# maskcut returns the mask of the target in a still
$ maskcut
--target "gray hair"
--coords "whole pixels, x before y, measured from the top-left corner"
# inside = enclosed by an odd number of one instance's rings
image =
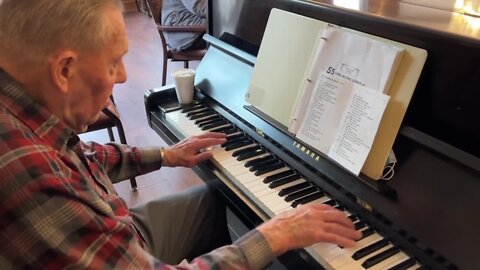
[[[107,6],[116,6],[123,12],[123,3],[119,0],[0,0],[0,49],[19,62],[35,64],[43,61],[48,55],[61,48],[68,48],[80,50],[98,50],[107,43],[111,35],[111,26],[104,20],[103,13]]]

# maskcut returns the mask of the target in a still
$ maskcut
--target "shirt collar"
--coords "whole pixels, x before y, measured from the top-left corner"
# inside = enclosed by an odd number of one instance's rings
[[[69,138],[73,134],[73,130],[66,125],[57,117],[30,97],[19,83],[2,69],[0,67],[0,104],[26,126],[42,140],[48,144],[59,150],[63,149],[66,145]]]

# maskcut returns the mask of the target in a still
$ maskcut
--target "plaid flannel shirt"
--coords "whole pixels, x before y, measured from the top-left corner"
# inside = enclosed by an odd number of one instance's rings
[[[159,261],[144,249],[145,243],[134,224],[126,204],[116,193],[111,178],[118,181],[161,168],[161,156],[158,148],[136,148],[112,143],[104,145],[81,142],[73,132],[56,117],[29,97],[18,83],[0,68],[0,244],[0,269],[25,268],[55,269],[68,268],[115,269],[255,269],[263,267],[271,260],[273,255],[264,237],[256,229],[231,245],[217,249],[196,259],[190,264],[179,266],[169,266]]]

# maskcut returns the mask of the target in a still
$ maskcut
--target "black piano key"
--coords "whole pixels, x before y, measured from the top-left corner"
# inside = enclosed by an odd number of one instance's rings
[[[188,118],[193,121],[194,120],[203,118],[209,116],[217,114],[213,111],[212,110],[208,110],[208,111],[201,113],[193,115],[190,117]]]
[[[190,118],[196,115],[201,114],[202,114],[206,112],[211,111],[211,109],[207,108],[200,108],[202,109],[194,110],[193,110],[187,113],[186,116],[187,118],[192,119]]]
[[[262,166],[260,167],[255,171],[254,175],[259,176],[269,172],[271,172],[278,169],[285,167],[285,163],[284,163],[280,161],[279,163],[275,164]]]
[[[216,122],[209,124],[205,125],[200,128],[203,130],[207,130],[215,128],[222,126],[223,126],[229,123],[227,120],[224,120]]]
[[[247,161],[244,165],[245,167],[249,167],[257,165],[270,160],[276,159],[277,158],[273,155],[269,154],[269,155],[261,157]]]
[[[355,252],[352,256],[352,257],[354,260],[358,260],[382,248],[388,245],[389,243],[386,239],[382,239],[367,246]]]
[[[301,178],[301,175],[297,173],[292,175],[291,175],[278,180],[272,181],[269,185],[270,188],[275,188],[290,182],[297,180]]]
[[[186,113],[196,110],[200,109],[207,108],[207,106],[203,104],[195,104],[197,105],[190,106],[182,109],[181,111],[182,113]]]
[[[240,131],[232,125],[232,127],[230,127],[230,128],[223,131],[222,132],[227,135],[229,135]],[[227,137],[228,139],[228,136]]]
[[[236,134],[238,135],[233,135],[230,137],[227,136],[227,141],[220,146],[224,147],[224,148],[241,141],[244,141],[250,138],[244,134]]]
[[[232,154],[233,157],[236,157],[250,152],[254,152],[262,147],[262,146],[257,144],[243,149],[234,151]]]
[[[218,115],[217,115],[204,119],[197,120],[196,119],[195,124],[201,128],[204,126],[209,124],[218,122],[223,120],[223,118]]]
[[[253,172],[253,171],[257,171],[259,168],[263,168],[267,166],[273,165],[278,163],[281,161],[277,158],[272,158],[274,159],[270,159],[263,161],[259,162],[250,167],[249,170]]]
[[[400,249],[397,247],[394,247],[390,248],[365,260],[362,264],[363,267],[367,269],[383,261],[400,252]]]
[[[241,147],[249,145],[254,143],[254,141],[250,139],[249,139],[242,141],[238,141],[238,142],[231,144],[227,144],[229,145],[225,146],[225,151],[229,151],[237,149]]]
[[[288,195],[283,199],[288,202],[293,201],[306,196],[315,192],[318,190],[315,186],[311,186],[311,187],[298,191]]]
[[[231,129],[234,127],[232,124],[227,124],[229,125],[226,125],[216,128],[210,130],[210,132],[215,132],[224,133],[224,131]]]
[[[354,215],[351,215],[347,217],[353,222],[357,221],[358,219],[358,217]]]
[[[337,206],[338,204],[338,202],[336,200],[332,199],[329,200],[324,202],[323,204],[329,205],[333,207]]]
[[[326,195],[322,192],[318,192],[313,194],[312,194],[296,200],[290,205],[295,208],[299,205],[305,204],[309,202],[313,201],[322,197]]]
[[[265,177],[263,181],[265,183],[269,183],[275,180],[277,180],[283,178],[287,176],[292,175],[295,173],[295,170],[291,169],[286,171],[281,172]]]
[[[285,196],[289,194],[308,187],[311,186],[311,183],[307,182],[304,182],[287,188],[285,188],[279,191],[278,195],[281,196]]]
[[[257,156],[258,156],[262,154],[266,153],[266,149],[262,147],[262,148],[255,151],[244,154],[237,157],[237,160],[240,161]]]
[[[356,230],[359,230],[366,227],[367,225],[363,222],[359,221],[359,222],[354,223],[354,226]]]
[[[362,236],[359,240],[356,241],[359,241],[373,234],[374,233],[376,232],[371,228],[367,228],[369,229],[366,229],[362,231],[361,230]]]
[[[416,263],[414,259],[412,258],[410,258],[394,266],[389,268],[388,270],[405,270],[411,267]]]

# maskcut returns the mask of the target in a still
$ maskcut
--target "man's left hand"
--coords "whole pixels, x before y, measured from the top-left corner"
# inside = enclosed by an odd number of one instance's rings
[[[162,164],[162,166],[174,167],[179,166],[188,167],[192,167],[200,162],[208,159],[212,157],[212,152],[205,150],[212,146],[222,144],[226,142],[226,135],[222,133],[208,132],[197,136],[193,136],[178,143],[169,148],[165,149]]]

